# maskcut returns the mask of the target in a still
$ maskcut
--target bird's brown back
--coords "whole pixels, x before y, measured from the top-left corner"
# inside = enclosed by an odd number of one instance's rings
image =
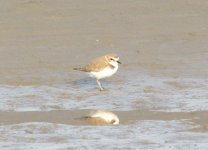
[[[93,60],[87,65],[84,67],[85,71],[87,72],[91,72],[92,71],[97,72],[101,70],[102,68],[106,67],[110,66],[109,65],[105,57],[106,56],[102,56],[102,57],[97,58]]]

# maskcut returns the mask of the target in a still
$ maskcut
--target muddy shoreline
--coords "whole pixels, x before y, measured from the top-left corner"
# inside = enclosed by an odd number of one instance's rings
[[[118,1],[104,0],[95,1],[87,0],[25,0],[21,1],[11,0],[0,2],[0,87],[0,149],[14,149],[18,148],[22,150],[32,149],[75,149],[96,147],[94,149],[141,149],[207,149],[208,115],[208,72],[207,68],[208,60],[208,25],[208,2],[204,0],[177,0],[169,1],[159,0],[155,1],[137,0],[122,0]],[[106,92],[99,92],[95,81],[84,74],[72,70],[72,68],[84,65],[94,58],[110,53],[117,53],[122,63],[117,73],[112,77],[101,82],[109,90]],[[103,109],[114,112],[120,117],[121,124],[117,126],[92,126],[73,118],[80,117],[90,110]],[[99,144],[96,139],[103,139]]]

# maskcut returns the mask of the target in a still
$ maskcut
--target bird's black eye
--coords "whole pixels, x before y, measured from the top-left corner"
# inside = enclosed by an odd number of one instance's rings
[[[116,121],[117,120],[113,119],[111,120],[111,124],[114,124]]]
[[[115,60],[112,58],[110,58],[110,60]]]

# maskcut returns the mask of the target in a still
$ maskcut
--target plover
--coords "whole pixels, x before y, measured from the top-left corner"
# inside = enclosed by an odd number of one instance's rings
[[[119,62],[119,56],[118,58],[117,54],[107,54],[107,55],[97,58],[93,60],[88,64],[84,67],[78,68],[74,68],[74,70],[78,70],[83,71],[89,74],[90,76],[91,77],[96,78],[96,81],[101,91],[104,90],[104,89],[101,84],[99,80],[105,78],[109,77],[116,73],[118,69],[118,63],[121,64],[120,60]]]
[[[89,124],[94,125],[110,125],[110,124],[114,125],[118,125],[119,123],[119,119],[117,115],[109,111],[99,110],[93,110],[95,111],[90,111],[87,115],[77,119],[81,119],[87,121]]]

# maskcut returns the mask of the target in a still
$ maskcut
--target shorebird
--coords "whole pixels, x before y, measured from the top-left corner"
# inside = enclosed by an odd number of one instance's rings
[[[118,63],[121,64],[121,63],[117,54],[107,54],[107,55],[100,57],[96,58],[90,62],[90,63],[83,67],[79,68],[74,68],[74,70],[77,70],[85,72],[89,74],[90,76],[91,77],[96,78],[96,81],[100,89],[100,91],[104,90],[104,89],[101,84],[99,80],[105,78],[109,77],[116,73],[118,69]]]

